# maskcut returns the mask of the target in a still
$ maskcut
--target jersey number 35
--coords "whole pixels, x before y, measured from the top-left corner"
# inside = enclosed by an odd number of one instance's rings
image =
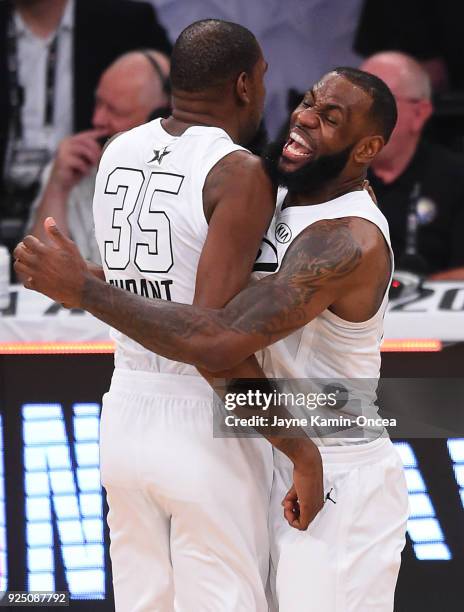
[[[151,273],[167,273],[173,265],[173,256],[171,234],[171,223],[165,211],[157,209],[157,200],[162,193],[178,195],[184,178],[182,175],[162,172],[153,172],[146,178],[141,170],[130,168],[117,167],[109,174],[104,191],[102,204],[105,211],[109,209],[113,211],[104,232],[104,259],[109,270],[125,270],[131,261],[131,254],[133,254],[133,262],[140,272]],[[133,224],[137,224],[137,242],[133,245]],[[106,197],[110,200],[105,202]]]

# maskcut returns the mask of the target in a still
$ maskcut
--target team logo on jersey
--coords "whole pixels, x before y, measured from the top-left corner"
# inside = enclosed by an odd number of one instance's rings
[[[158,150],[153,150],[154,155],[152,159],[147,162],[147,164],[158,162],[159,165],[161,165],[162,161],[165,156],[171,152],[167,150],[167,146],[162,149]]]
[[[280,243],[284,244],[289,242],[292,238],[292,234],[291,230],[287,224],[283,223],[280,223],[276,226],[275,233],[276,240]]]
[[[270,242],[267,238],[264,238],[258,253],[253,269],[256,273],[257,271],[268,272],[275,272],[278,268],[278,254],[276,246]]]

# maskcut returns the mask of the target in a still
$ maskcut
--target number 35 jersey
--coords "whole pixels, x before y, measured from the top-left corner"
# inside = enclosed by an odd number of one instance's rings
[[[157,119],[120,135],[107,148],[102,157],[97,175],[93,206],[96,236],[107,283],[148,298],[157,298],[191,304],[194,296],[197,267],[208,229],[204,215],[202,191],[207,176],[213,166],[226,155],[242,148],[232,142],[228,134],[219,128],[195,126],[188,129],[178,138],[169,134],[161,127],[161,120]],[[172,361],[151,352],[118,331],[111,330],[116,345],[115,364],[117,368],[197,376],[197,370],[192,366]]]

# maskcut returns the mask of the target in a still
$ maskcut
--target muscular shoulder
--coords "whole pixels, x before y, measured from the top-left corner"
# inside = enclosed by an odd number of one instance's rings
[[[361,250],[362,256],[366,257],[370,256],[376,252],[386,250],[388,253],[388,248],[384,237],[379,227],[374,223],[366,219],[358,217],[346,217],[348,218],[338,220],[342,222],[346,221],[347,230],[350,235],[352,240],[356,242]]]
[[[210,171],[206,179],[203,190],[203,198],[206,217],[209,219],[216,205],[226,197],[234,199],[237,206],[244,205],[248,207],[256,206],[260,207],[264,206],[268,209],[274,208],[275,194],[271,181],[266,172],[262,160],[258,157],[246,151],[238,150],[228,154],[218,161]]]
[[[230,153],[217,162],[210,171],[206,180],[204,189],[209,190],[213,190],[217,188],[222,188],[224,181],[231,183],[237,179],[246,183],[257,181],[266,184],[270,182],[265,171],[263,162],[260,158],[247,151],[242,150],[238,150]]]
[[[286,269],[293,271],[300,270],[304,281],[313,278],[319,282],[347,278],[352,282],[371,271],[387,274],[390,268],[389,255],[389,250],[381,231],[376,225],[364,219],[356,217],[347,217],[338,219],[318,221],[310,226],[301,233],[288,250],[282,263],[281,270],[285,273]]]

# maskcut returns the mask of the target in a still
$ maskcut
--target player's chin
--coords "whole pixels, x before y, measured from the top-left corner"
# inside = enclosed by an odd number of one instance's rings
[[[301,160],[287,159],[282,155],[279,161],[278,167],[279,171],[285,174],[290,174],[299,170],[309,163],[308,160]]]

